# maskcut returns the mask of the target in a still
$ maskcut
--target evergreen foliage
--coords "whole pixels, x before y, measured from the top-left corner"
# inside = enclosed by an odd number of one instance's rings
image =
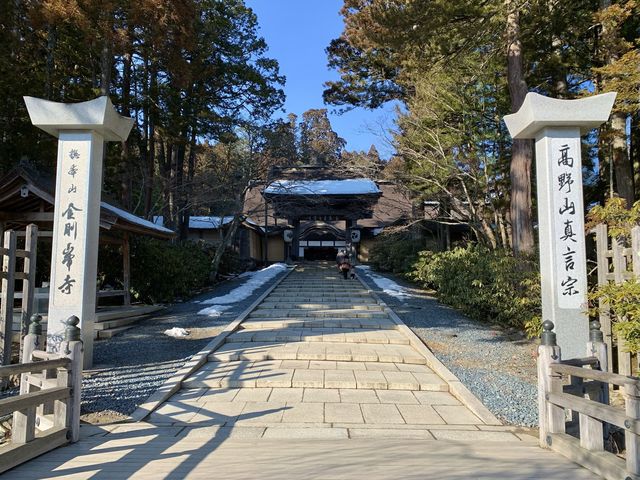
[[[440,201],[447,220],[469,222],[480,242],[492,248],[511,248],[517,255],[534,252],[531,162],[533,154],[530,141],[511,141],[501,119],[519,108],[528,89],[557,98],[573,98],[606,91],[620,91],[609,127],[592,136],[598,147],[586,152],[598,161],[587,161],[586,177],[602,202],[607,190],[616,190],[627,202],[627,209],[637,196],[633,178],[640,182],[640,135],[637,93],[640,87],[638,61],[640,26],[637,0],[570,2],[495,0],[476,2],[469,0],[442,1],[422,0],[345,0],[341,13],[346,24],[341,36],[331,42],[327,50],[330,65],[341,77],[326,83],[325,102],[347,109],[355,106],[376,108],[388,101],[401,101],[394,142],[397,154],[392,176],[410,186],[419,198]],[[624,127],[631,120],[629,134]],[[626,155],[629,142],[631,155]]]
[[[531,259],[517,258],[503,250],[490,250],[480,247],[470,246],[443,252],[422,251],[409,277],[422,285],[436,290],[438,298],[443,302],[463,312],[473,319],[526,330],[531,336],[536,336],[541,314],[540,291],[540,281],[536,262]]]

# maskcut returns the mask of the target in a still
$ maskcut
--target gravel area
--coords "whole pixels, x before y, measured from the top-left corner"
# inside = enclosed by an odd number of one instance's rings
[[[139,322],[137,326],[109,339],[96,341],[94,345],[94,367],[84,372],[82,399],[82,420],[91,423],[105,423],[124,419],[192,356],[213,339],[222,329],[255,301],[275,280],[268,282],[241,301],[234,304],[219,317],[215,318],[196,314],[203,306],[194,302],[225,294],[246,282],[248,278],[240,278],[222,283],[212,290],[183,303],[171,305],[165,310],[146,320]],[[191,332],[189,336],[178,338],[166,336],[163,332],[174,327],[182,327]]]
[[[537,384],[534,342],[523,337],[520,332],[510,332],[503,329],[471,320],[455,310],[440,303],[427,292],[393,275],[383,275],[404,287],[411,293],[410,297],[393,296],[383,292],[373,281],[364,269],[359,270],[360,275],[370,288],[376,292],[425,343],[442,362],[498,417],[509,424],[531,427],[537,426]]]

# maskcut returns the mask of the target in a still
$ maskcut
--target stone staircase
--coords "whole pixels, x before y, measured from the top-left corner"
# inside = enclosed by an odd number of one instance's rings
[[[151,415],[148,421],[159,426],[185,426],[180,435],[218,435],[225,430],[229,436],[293,438],[353,438],[374,436],[412,438],[481,439],[499,441],[536,440],[526,435],[520,438],[513,428],[486,424],[449,392],[449,384],[427,366],[427,358],[410,344],[409,338],[359,280],[343,280],[331,264],[308,264],[300,266],[281,282],[208,359],[207,363],[182,383],[182,389]]]

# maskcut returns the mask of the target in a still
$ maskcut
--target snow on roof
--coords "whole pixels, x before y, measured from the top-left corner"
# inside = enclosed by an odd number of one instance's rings
[[[101,202],[101,207],[108,211],[125,220],[130,223],[145,227],[146,228],[158,231],[163,233],[174,234],[173,231],[162,226],[162,224],[158,225],[148,220],[144,219],[124,210],[114,206],[105,202]]]
[[[222,225],[226,225],[232,222],[234,217],[232,216],[226,216],[222,217],[218,216],[191,216],[189,220],[189,228],[194,229],[218,229]]]
[[[226,225],[232,222],[234,217],[230,216],[221,217],[219,216],[191,216],[189,222],[189,229],[198,229],[202,230],[207,229],[216,229],[220,228],[220,225]],[[157,225],[164,225],[164,216],[153,216],[153,222]]]
[[[381,193],[374,181],[364,178],[356,179],[330,180],[282,180],[276,181],[269,185],[264,191],[264,193],[272,194],[293,195],[344,195],[367,194],[377,194]]]

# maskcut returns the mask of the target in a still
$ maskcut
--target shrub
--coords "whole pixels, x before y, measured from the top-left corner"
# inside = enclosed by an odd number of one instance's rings
[[[131,256],[131,287],[135,297],[141,301],[162,302],[168,302],[177,297],[187,296],[194,291],[206,285],[209,280],[210,258],[200,245],[190,242],[173,244],[163,241],[145,238],[138,238],[132,243]]]
[[[614,323],[613,328],[614,332],[620,335],[625,341],[625,350],[631,352],[636,352],[640,351],[640,281],[633,279],[620,284],[609,284],[600,286],[589,294],[589,300],[595,305],[599,299],[608,304],[607,312],[609,312]],[[590,313],[597,316],[600,312],[600,307],[593,307]]]
[[[541,312],[539,276],[537,263],[530,259],[517,259],[503,251],[492,251],[478,246],[470,246],[449,251],[436,253],[428,251],[420,252],[418,260],[414,263],[410,278],[437,291],[438,298],[445,303],[460,310],[472,318],[482,321],[497,323],[501,325],[526,329],[531,336],[538,328]]]
[[[417,260],[419,252],[424,246],[424,241],[413,239],[408,232],[397,232],[393,233],[382,234],[377,237],[371,249],[369,256],[369,261],[376,270],[403,274],[410,271],[413,264]]]
[[[618,284],[614,283],[598,286],[588,295],[591,305],[597,305],[599,299],[608,305],[607,313],[611,316],[613,323],[613,331],[625,340],[624,349],[633,352],[640,351],[640,283],[635,279]],[[608,235],[624,245],[630,246],[631,229],[640,223],[640,201],[635,202],[631,209],[626,209],[626,202],[620,198],[614,197],[607,200],[604,206],[594,206],[587,215],[588,222],[586,228],[590,229],[602,223],[606,223],[608,227]],[[600,315],[600,308],[596,306],[589,311],[593,315]],[[638,261],[635,255],[633,261]]]

